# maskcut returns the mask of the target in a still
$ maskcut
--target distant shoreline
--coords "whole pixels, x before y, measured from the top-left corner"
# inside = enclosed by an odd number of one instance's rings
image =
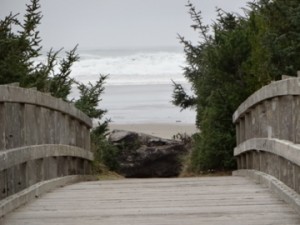
[[[132,124],[134,123],[128,124],[118,124],[111,123],[109,126],[110,131],[115,130],[113,129],[125,130],[143,133],[163,138],[167,138],[169,139],[173,137],[173,135],[175,135],[179,133],[185,133],[189,135],[191,135],[197,132],[198,131],[195,125],[191,124],[179,123],[175,124],[161,123],[142,123]]]

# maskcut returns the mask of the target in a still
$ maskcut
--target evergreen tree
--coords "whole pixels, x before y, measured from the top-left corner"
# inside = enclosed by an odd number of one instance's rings
[[[54,71],[55,66],[57,66],[57,56],[60,51],[54,52],[52,49],[47,55],[47,63],[45,64],[41,63],[37,65],[34,64],[34,59],[41,55],[42,46],[40,46],[41,40],[37,28],[41,21],[42,17],[40,9],[40,5],[38,0],[31,0],[31,4],[27,5],[23,23],[17,18],[18,14],[15,15],[11,14],[0,21],[0,84],[4,84],[16,82],[20,83],[20,87],[36,87],[39,91],[49,92],[54,96],[67,100],[67,96],[70,94],[71,86],[74,82],[69,76],[71,71],[72,64],[79,59],[78,55],[76,53],[76,47],[71,51],[66,53],[66,59],[62,59],[60,63],[59,70],[57,74]],[[18,31],[14,32],[14,27]]]
[[[189,12],[194,23],[192,27],[198,32],[200,41],[195,45],[180,36],[181,43],[183,43],[188,65],[184,69],[184,74],[192,86],[195,96],[188,96],[180,84],[174,84],[173,103],[182,108],[195,107],[197,111],[196,125],[201,131],[196,137],[196,143],[191,156],[191,169],[195,171],[214,169],[232,169],[235,165],[233,155],[233,149],[235,145],[235,128],[232,122],[232,115],[238,106],[252,93],[272,80],[278,80],[282,74],[295,74],[300,64],[299,48],[300,44],[300,2],[296,0],[287,1],[281,0],[261,0],[255,3],[249,3],[249,8],[245,9],[246,15],[242,17],[218,9],[218,18],[212,26],[203,25],[201,15],[192,4],[188,4]]]

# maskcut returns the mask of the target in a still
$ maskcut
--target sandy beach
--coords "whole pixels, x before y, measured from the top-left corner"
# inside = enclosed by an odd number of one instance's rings
[[[147,134],[163,138],[171,138],[176,134],[181,133],[185,133],[189,135],[193,134],[193,133],[197,132],[197,129],[195,125],[191,124],[176,124],[158,123],[128,124],[117,124],[111,123],[110,125],[110,129],[111,131],[115,129],[133,131]]]
[[[106,91],[103,97],[102,107],[108,110],[107,115],[112,121],[110,124],[110,130],[116,129],[133,131],[147,134],[164,138],[170,138],[179,133],[184,133],[191,135],[197,131],[196,127],[194,124],[196,114],[194,110],[187,110],[181,111],[179,107],[174,106],[171,102],[172,90],[172,86],[168,84],[161,84],[159,85],[130,85],[110,86],[106,87]]]

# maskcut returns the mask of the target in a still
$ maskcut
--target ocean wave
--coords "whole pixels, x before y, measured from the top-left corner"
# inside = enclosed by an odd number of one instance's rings
[[[182,67],[186,65],[184,53],[179,51],[158,51],[160,50],[152,51],[136,51],[130,50],[126,51],[108,50],[103,51],[99,50],[80,51],[80,60],[73,64],[71,76],[77,80],[84,83],[90,82],[94,82],[98,79],[99,74],[108,75],[107,84],[110,85],[133,85],[156,84],[170,84],[172,80],[183,83],[187,82],[183,75],[183,71]],[[39,58],[38,61],[42,61],[46,58]]]
[[[102,74],[109,74],[108,84],[113,85],[155,84],[164,84],[169,83],[173,80],[180,82],[186,81],[182,74],[182,68],[185,64],[185,58],[183,53],[171,52],[139,52],[127,54],[123,52],[119,55],[116,54],[112,55],[108,54],[102,55],[100,51],[98,54],[92,54],[93,52],[90,53],[82,54],[80,61],[75,63],[71,75],[81,81],[93,81],[97,79],[97,75]]]

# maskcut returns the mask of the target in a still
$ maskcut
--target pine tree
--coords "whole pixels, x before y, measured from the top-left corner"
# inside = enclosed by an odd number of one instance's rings
[[[191,27],[199,32],[199,43],[195,45],[180,36],[180,40],[183,45],[188,65],[184,69],[184,74],[192,86],[195,96],[188,96],[180,84],[174,84],[173,103],[183,109],[189,107],[195,107],[197,111],[196,125],[201,131],[196,137],[196,143],[191,156],[191,169],[195,171],[214,169],[234,169],[233,149],[235,145],[235,128],[232,122],[232,115],[236,109],[248,96],[261,87],[274,80],[280,79],[282,74],[294,75],[299,68],[300,62],[299,50],[300,46],[300,2],[296,0],[287,1],[283,0],[261,0],[257,2],[248,3],[249,7],[245,9],[246,15],[242,17],[218,9],[218,17],[212,26],[203,25],[201,15],[192,4],[188,4],[189,12],[194,23]]]

